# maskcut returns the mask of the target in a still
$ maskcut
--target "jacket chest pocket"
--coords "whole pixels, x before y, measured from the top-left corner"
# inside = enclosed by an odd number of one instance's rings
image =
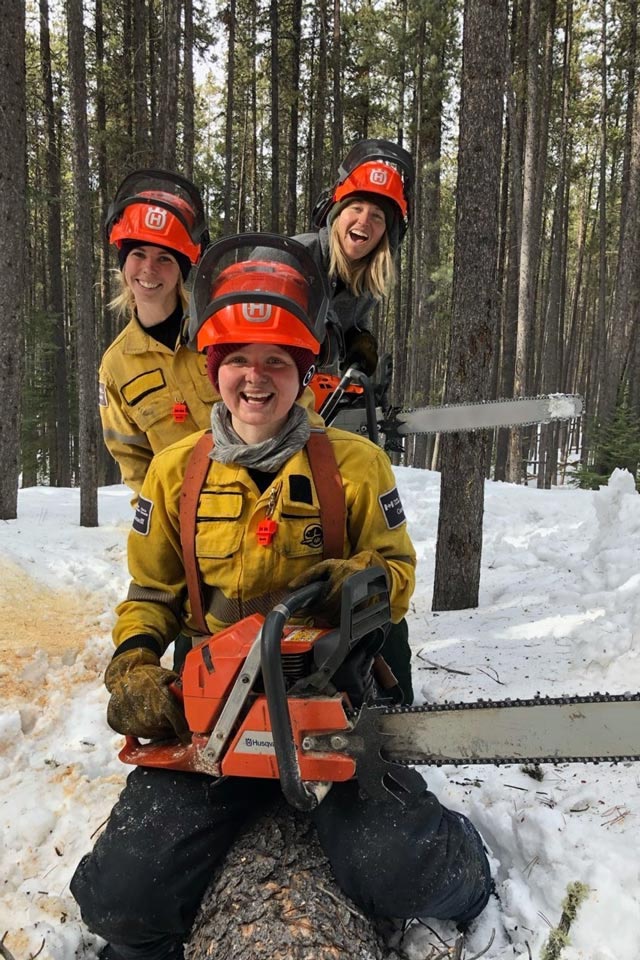
[[[131,417],[143,432],[147,432],[155,424],[160,420],[172,417],[173,402],[162,370],[158,368],[141,374],[124,385],[120,391]]]
[[[206,491],[201,494],[198,507],[196,529],[196,557],[204,559],[222,559],[233,556],[239,550],[245,530],[246,521],[243,517],[244,499],[242,492],[227,491],[222,492]]]
[[[281,510],[276,518],[278,522],[278,532],[273,541],[276,551],[286,557],[308,557],[315,561],[322,559],[323,541],[322,527],[318,507],[312,504],[284,501],[281,506]]]
[[[207,372],[207,363],[205,356],[199,369],[199,373],[194,376],[195,389],[199,399],[205,403],[213,403],[219,399],[219,395],[213,386]]]

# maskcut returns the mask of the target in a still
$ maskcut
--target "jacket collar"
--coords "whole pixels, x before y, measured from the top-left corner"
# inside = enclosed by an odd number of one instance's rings
[[[124,330],[124,344],[123,349],[125,354],[140,354],[150,351],[172,354],[173,351],[150,336],[145,329],[140,323],[135,315],[129,322]]]

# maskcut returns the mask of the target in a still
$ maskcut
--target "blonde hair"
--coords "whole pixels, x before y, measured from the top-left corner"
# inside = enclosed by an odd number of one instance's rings
[[[116,285],[118,289],[116,294],[108,304],[108,307],[114,311],[117,316],[131,319],[136,316],[135,309],[135,299],[132,290],[127,284],[124,276],[124,272],[118,269],[115,269],[111,271],[114,276]],[[178,298],[185,313],[189,302],[189,294],[185,287],[180,273],[178,277],[177,288]]]
[[[385,232],[374,251],[360,260],[350,261],[345,254],[336,231],[338,218],[336,215],[329,226],[329,249],[330,253],[329,272],[330,276],[338,276],[354,296],[358,296],[365,292],[371,294],[375,299],[380,300],[389,294],[395,280],[395,266],[389,243],[388,232]]]

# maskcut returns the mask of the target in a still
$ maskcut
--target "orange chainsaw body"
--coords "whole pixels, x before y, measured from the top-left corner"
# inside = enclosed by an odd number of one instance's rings
[[[322,373],[316,373],[308,384],[314,395],[314,408],[318,413],[325,402],[335,391],[342,378],[338,376]],[[360,385],[355,383],[351,383],[343,389],[346,394],[355,394],[360,395],[364,394],[364,388]]]
[[[260,689],[253,689],[248,694],[218,756],[212,757],[207,745],[232,691],[237,695],[236,687],[247,659],[265,618],[257,613],[205,640],[191,650],[186,657],[179,691],[191,735],[190,743],[171,741],[141,743],[136,737],[128,737],[119,757],[125,763],[221,775],[278,779],[279,775],[266,696]],[[339,693],[332,696],[322,694],[288,697],[287,704],[302,779],[312,781],[345,781],[355,776],[355,761],[347,755],[338,753],[302,753],[302,740],[309,734],[326,734],[347,729],[351,726],[344,709],[350,705],[345,696]],[[290,626],[285,628],[281,642],[281,652],[285,673],[296,669],[296,664],[312,657],[313,644],[328,630]]]

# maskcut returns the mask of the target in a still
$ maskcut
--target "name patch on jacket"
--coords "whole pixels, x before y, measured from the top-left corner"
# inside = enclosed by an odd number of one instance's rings
[[[126,403],[130,406],[135,406],[148,395],[162,389],[166,386],[166,381],[162,370],[158,368],[154,370],[145,372],[137,376],[121,387],[121,394]]]
[[[401,500],[397,489],[395,486],[393,489],[379,496],[379,502],[388,528],[393,529],[403,524],[406,520]]]
[[[133,530],[144,536],[148,535],[149,531],[151,514],[153,507],[153,502],[142,497],[139,497],[132,525]]]

